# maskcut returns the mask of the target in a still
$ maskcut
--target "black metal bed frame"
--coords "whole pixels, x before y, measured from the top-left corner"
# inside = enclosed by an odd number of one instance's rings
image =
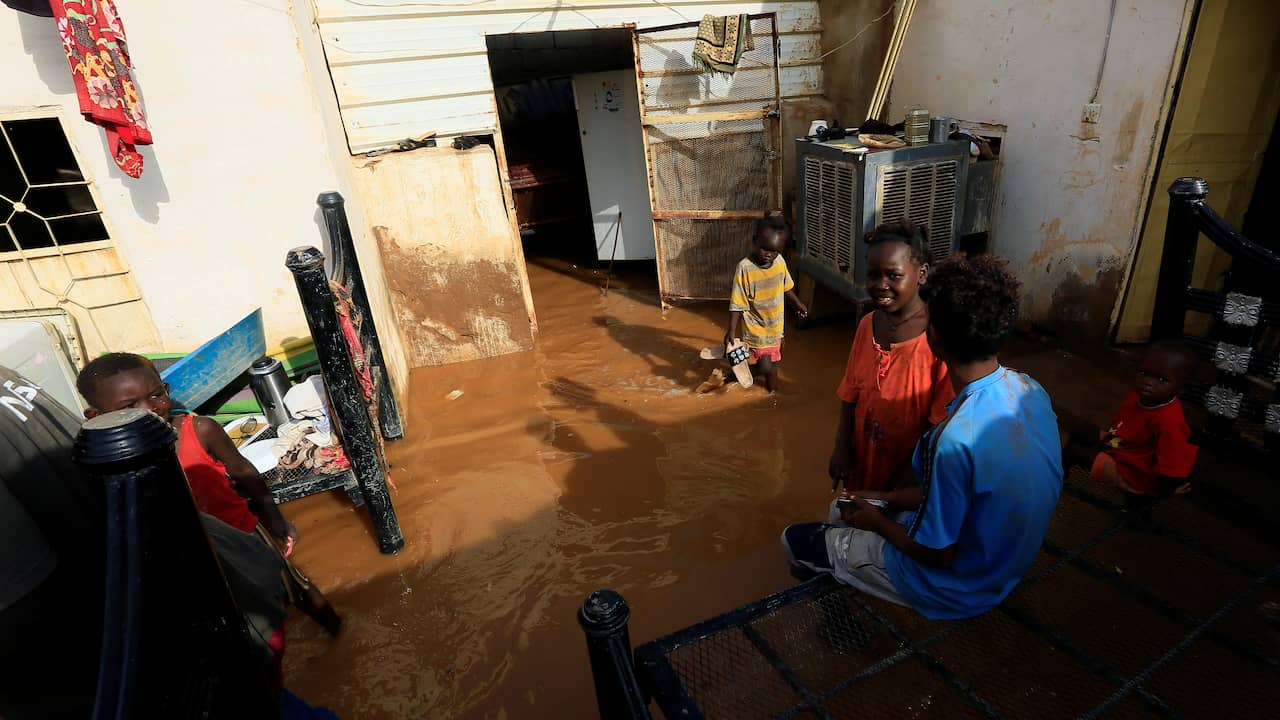
[[[328,474],[305,471],[287,471],[267,479],[278,504],[343,487],[356,505],[368,507],[381,552],[391,554],[404,547],[404,539],[389,492],[383,441],[403,438],[403,426],[383,358],[382,350],[341,196],[338,192],[325,192],[316,200],[324,217],[331,256],[330,271],[325,271],[325,256],[319,249],[309,246],[294,248],[288,252],[285,264],[292,273],[319,360],[320,370],[333,410],[332,422],[351,463],[351,470]],[[372,399],[367,401],[356,378],[352,356],[339,324],[331,281],[346,288],[356,311],[363,317],[358,333],[374,386]]]
[[[1203,178],[1187,177],[1177,179],[1169,188],[1170,204],[1150,334],[1153,340],[1181,338],[1213,366],[1213,379],[1189,385],[1182,398],[1204,407],[1208,414],[1204,430],[1211,438],[1234,439],[1250,435],[1265,448],[1274,451],[1280,444],[1280,352],[1263,347],[1268,333],[1280,328],[1280,290],[1277,285],[1234,288],[1229,274],[1224,291],[1195,288],[1192,283],[1198,240],[1202,234],[1236,261],[1248,264],[1251,275],[1280,279],[1280,254],[1243,236],[1208,205],[1209,185]],[[1215,317],[1213,330],[1206,336],[1186,333],[1186,316],[1189,311]]]
[[[105,568],[104,609],[98,679],[92,716],[95,720],[126,720],[130,718],[273,718],[279,715],[263,657],[253,646],[248,626],[228,586],[221,563],[210,544],[175,451],[176,431],[154,414],[132,408],[103,415],[86,423],[77,437],[73,454],[89,486],[100,491],[105,518],[103,563]]]

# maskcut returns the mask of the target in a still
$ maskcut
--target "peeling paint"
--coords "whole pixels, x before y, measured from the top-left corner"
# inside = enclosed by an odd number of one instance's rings
[[[1111,56],[1095,89],[1097,56],[1081,48],[1101,48],[1107,37],[1108,17],[1076,4],[1056,4],[1046,22],[1044,0],[974,0],[968,3],[933,3],[920,6],[905,43],[894,83],[891,119],[900,120],[906,108],[917,104],[940,114],[1004,122],[1010,127],[1002,145],[1001,196],[996,204],[990,248],[1007,259],[1023,283],[1023,320],[1080,341],[1104,339],[1143,214],[1154,147],[1152,135],[1160,127],[1183,27],[1185,3],[1162,0],[1130,0],[1143,17],[1118,13],[1110,37]],[[1100,123],[1081,123],[1082,106],[1092,98],[1103,107]]]
[[[397,318],[412,367],[418,367],[464,361],[530,349],[533,345],[528,332],[528,320],[520,299],[519,275],[514,262],[486,260],[449,261],[431,244],[406,247],[401,245],[386,227],[378,226],[373,228],[382,256]]]

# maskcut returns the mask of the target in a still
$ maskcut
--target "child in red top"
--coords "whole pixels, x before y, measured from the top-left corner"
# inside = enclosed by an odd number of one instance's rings
[[[885,491],[893,489],[902,475],[909,472],[912,453],[923,432],[946,415],[946,405],[955,395],[945,364],[933,354],[924,334],[929,321],[927,305],[918,293],[928,277],[926,228],[905,219],[879,226],[867,241],[866,288],[874,310],[861,319],[852,344],[846,370],[837,392],[842,404],[839,425],[828,469],[834,489],[843,482],[847,491]]]
[[[195,415],[173,415],[167,386],[149,359],[129,353],[108,353],[88,363],[77,379],[77,388],[90,406],[84,416],[91,418],[103,413],[128,408],[144,408],[173,424],[178,431],[177,452],[197,508],[244,532],[256,534],[279,554],[279,548],[270,536],[292,548],[298,537],[297,529],[284,518],[260,474],[239,452],[221,426],[211,419]],[[289,593],[296,606],[332,633],[336,634],[342,622],[323,594],[281,555],[281,560],[288,572]]]
[[[1126,509],[1144,509],[1156,498],[1189,492],[1189,477],[1195,464],[1198,448],[1190,442],[1190,432],[1178,394],[1184,386],[1197,362],[1196,354],[1178,342],[1158,342],[1151,346],[1135,378],[1134,389],[1127,394],[1109,428],[1099,436],[1103,448],[1094,461],[1091,472],[1094,481],[1114,483],[1126,492]]]

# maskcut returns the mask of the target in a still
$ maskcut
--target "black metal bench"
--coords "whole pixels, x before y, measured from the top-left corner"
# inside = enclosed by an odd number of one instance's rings
[[[1274,347],[1280,322],[1280,254],[1241,235],[1207,204],[1208,184],[1202,178],[1184,177],[1174,182],[1168,190],[1171,199],[1152,321],[1152,339],[1183,338],[1207,360],[1211,369],[1208,381],[1189,384],[1182,398],[1206,409],[1206,420],[1200,429],[1210,438],[1241,441],[1273,451],[1280,443],[1280,355]],[[1201,234],[1232,257],[1234,263],[1249,264],[1248,275],[1271,281],[1240,283],[1237,271],[1228,274],[1222,291],[1191,287],[1198,241]],[[1185,333],[1187,312],[1207,314],[1215,319],[1207,336]]]
[[[317,201],[325,221],[331,255],[329,272],[325,271],[326,256],[313,246],[290,249],[285,264],[292,272],[319,361],[321,375],[333,409],[332,424],[351,464],[350,471],[328,474],[300,471],[273,472],[266,478],[278,504],[343,487],[356,505],[367,505],[381,552],[394,553],[403,547],[404,539],[388,489],[384,441],[403,437],[403,426],[392,390],[344,208],[344,200],[338,192],[321,193]],[[373,383],[371,397],[366,397],[359,383],[352,354],[341,329],[330,282],[343,286],[350,295],[352,307],[362,316],[358,334]]]

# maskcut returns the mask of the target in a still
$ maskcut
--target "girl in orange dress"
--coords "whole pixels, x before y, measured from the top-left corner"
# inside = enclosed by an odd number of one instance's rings
[[[898,222],[881,224],[867,240],[866,288],[874,310],[861,318],[849,355],[846,370],[837,392],[841,402],[839,425],[828,469],[835,490],[842,483],[849,494],[892,490],[909,470],[913,448],[926,429],[943,418],[954,393],[945,364],[934,355],[927,341],[928,309],[919,292],[928,279],[927,229],[904,218]]]

